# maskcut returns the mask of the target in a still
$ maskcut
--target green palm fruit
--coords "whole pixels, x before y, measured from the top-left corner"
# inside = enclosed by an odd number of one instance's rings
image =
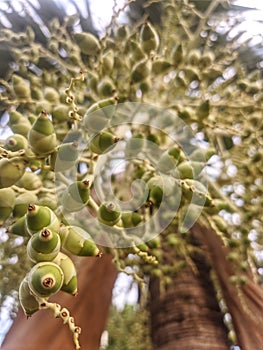
[[[46,87],[44,90],[44,98],[48,101],[54,105],[58,105],[60,102],[60,96],[56,89],[52,87]]]
[[[87,79],[86,77],[87,83],[87,87],[91,90],[95,92],[97,92],[97,86],[99,79],[99,77],[97,73],[93,72],[89,72],[87,75]]]
[[[135,134],[137,135],[133,135],[130,139],[129,138],[126,142],[125,152],[126,156],[135,156],[143,149],[144,143],[144,138],[142,134]]]
[[[46,206],[50,208],[50,209],[54,211],[58,206],[58,200],[57,195],[52,193],[47,192],[44,192],[40,193],[37,203],[38,205],[42,206]]]
[[[139,43],[135,40],[131,40],[127,42],[128,46],[128,50],[130,53],[130,62],[131,66],[135,65],[138,61],[145,60],[147,56],[146,56],[141,47]],[[116,60],[117,56],[115,59]],[[117,61],[115,62],[117,63]],[[117,64],[116,65],[117,68]]]
[[[191,179],[187,179],[183,181],[181,181],[183,195],[187,200],[191,200],[194,204],[204,206],[214,206],[213,203],[212,199],[209,194],[205,186],[199,181]]]
[[[200,206],[193,203],[190,203],[190,205],[187,205],[182,208],[180,214],[180,219],[179,228],[178,232],[183,234],[184,233],[188,232],[189,230],[192,226],[198,219],[201,214],[202,209]]]
[[[28,231],[31,235],[39,231],[45,227],[52,230],[57,231],[58,231],[60,226],[60,222],[55,214],[49,207],[43,206],[34,205],[30,204],[27,211],[26,216],[26,226]]]
[[[139,88],[143,94],[149,92],[152,86],[152,82],[148,77],[147,79],[143,81],[139,84]]]
[[[228,226],[226,222],[223,218],[224,217],[222,217],[218,215],[213,215],[212,218],[212,222],[216,225],[217,229],[223,233],[227,234],[228,232]]]
[[[52,262],[40,262],[34,265],[28,274],[28,282],[30,290],[36,295],[40,297],[47,298],[56,293],[60,290],[63,284],[64,277],[62,269],[56,264]]]
[[[160,236],[158,236],[154,238],[146,242],[146,243],[150,249],[156,249],[161,247],[161,240]]]
[[[182,62],[183,58],[183,49],[181,44],[177,45],[173,48],[171,55],[171,59],[173,64],[175,68]]]
[[[26,99],[30,98],[31,95],[30,88],[29,84],[22,78],[19,76],[15,74],[13,74],[12,78],[12,82],[14,91],[17,98],[22,99]]]
[[[29,287],[28,280],[28,276],[26,276],[22,281],[20,284],[19,289],[19,298],[20,304],[24,312],[25,316],[27,316],[27,318],[31,317],[35,312],[37,312],[40,308],[39,302],[37,301],[35,297],[32,293]]]
[[[52,170],[56,172],[66,171],[67,170],[71,168],[75,165],[79,155],[78,148],[78,143],[76,142],[73,142],[69,143],[64,143],[60,145],[56,148],[55,152],[52,153],[50,159],[50,165]]]
[[[28,166],[32,172],[34,172],[38,170],[40,170],[40,169],[42,165],[42,164],[41,160],[35,159],[30,161]]]
[[[31,95],[32,99],[33,99],[37,101],[42,100],[44,97],[42,90],[39,87],[35,86],[37,87],[32,87],[31,90]]]
[[[61,244],[60,236],[55,231],[45,228],[40,231],[32,235],[27,244],[27,253],[29,257],[33,262],[50,261],[54,259],[58,254],[60,250]]]
[[[25,215],[29,204],[32,203],[32,204],[37,203],[38,199],[36,195],[34,193],[26,192],[21,194],[20,194],[16,197],[15,202],[15,204],[13,210],[13,215],[15,218],[19,218]]]
[[[100,44],[98,40],[93,34],[89,33],[81,32],[83,33],[74,33],[74,38],[82,53],[86,55],[97,55],[100,50]]]
[[[149,251],[149,246],[148,248],[147,244],[143,243],[141,243],[137,245],[137,248],[140,249],[141,252],[145,252],[145,253]]]
[[[63,104],[59,104],[55,106],[54,107],[52,111],[52,120],[57,123],[59,123],[64,122],[68,120],[68,116],[69,108],[67,105]]]
[[[149,187],[148,201],[148,205],[154,205],[158,207],[159,207],[162,201],[163,197],[163,182],[161,176],[154,176],[156,177],[152,177],[147,183],[148,189]]]
[[[73,295],[77,295],[77,272],[74,264],[72,260],[65,254],[61,252],[59,252],[59,253],[53,261],[55,263],[62,269],[64,277],[63,283],[61,289],[63,291]]]
[[[160,140],[157,134],[153,133],[149,133],[146,138],[147,140],[154,143],[158,145],[160,145]]]
[[[23,216],[19,218],[11,225],[7,228],[7,232],[10,233],[25,237],[29,235],[29,233],[27,229],[26,222],[26,215]]]
[[[210,52],[205,53],[201,56],[200,60],[200,64],[202,67],[203,68],[210,66],[214,61],[215,63],[215,57],[214,53],[210,51]]]
[[[35,106],[35,110],[34,111],[36,115],[38,115],[43,111],[44,111],[49,114],[53,113],[52,112],[53,107],[51,103],[48,101],[44,99],[42,100],[38,100],[40,101],[36,102]]]
[[[28,145],[27,139],[22,135],[18,134],[13,134],[7,138],[4,144],[4,148],[13,152],[16,151],[23,149],[27,149]]]
[[[149,75],[151,70],[150,67],[149,62],[146,60],[142,60],[138,62],[132,67],[131,76],[131,81],[135,83],[141,82],[142,81],[146,79]]]
[[[84,208],[87,204],[88,203],[90,194],[89,181],[85,180],[81,180],[83,181],[77,181],[73,183],[68,187],[67,191],[63,193],[62,199],[61,202],[64,210],[68,211],[69,212],[75,212],[80,210]]]
[[[2,226],[5,221],[10,215],[14,207],[15,203],[15,195],[14,191],[10,188],[2,188],[4,189],[0,189],[0,226]]]
[[[0,188],[4,188],[9,187],[13,185],[22,177],[25,172],[26,165],[26,161],[19,157],[15,157],[10,159],[4,158],[0,159]]]
[[[116,30],[116,38],[119,40],[123,40],[127,38],[129,34],[129,28],[126,26],[125,25],[118,27]]]
[[[187,59],[189,64],[193,66],[198,66],[201,56],[200,50],[195,49],[190,51],[188,56]]]
[[[57,141],[56,136],[52,122],[49,118],[47,113],[42,111],[33,125],[29,132],[28,137],[29,144],[33,151],[37,154],[43,155],[47,155],[53,152],[56,146]]]
[[[110,75],[113,69],[114,63],[114,54],[113,50],[108,50],[107,52],[103,54],[102,59],[102,65],[101,67],[102,71],[102,75]]]
[[[210,108],[210,104],[209,100],[205,100],[207,101],[203,101],[198,107],[196,113],[200,121],[201,120],[202,120],[208,117],[209,116]]]
[[[165,60],[159,60],[161,59],[154,61],[152,65],[152,72],[156,74],[156,75],[166,73],[172,66],[173,65],[169,62]]]
[[[27,190],[32,191],[40,188],[41,186],[42,188],[42,183],[41,179],[37,174],[32,172],[26,171],[22,177],[17,181],[16,185]]]
[[[80,227],[76,226],[61,226],[59,232],[61,240],[62,247],[68,252],[78,256],[101,256],[101,252],[89,234],[89,233]]]
[[[195,80],[200,81],[199,70],[193,67],[185,67],[182,72],[183,72],[184,76],[188,82],[194,81]]]
[[[109,226],[113,226],[114,225],[120,220],[121,216],[121,211],[119,205],[112,202],[106,202],[101,204],[99,209],[98,212],[98,219],[100,222]]]
[[[159,38],[158,34],[153,26],[148,22],[146,22],[142,27],[140,32],[140,36],[139,38],[141,46],[144,52],[148,54],[152,51],[156,51],[158,49],[159,45]]]
[[[117,137],[113,134],[109,132],[106,132],[102,131],[94,136],[91,140],[89,146],[91,151],[97,154],[101,154],[105,153],[111,149],[113,145],[119,141],[119,138]]]
[[[121,217],[122,222],[123,226],[123,227],[128,228],[134,227],[138,225],[142,220],[142,216],[139,213],[131,211],[126,211],[128,212],[122,212]]]
[[[189,178],[187,179],[192,179],[198,177],[199,174],[201,173],[205,166],[203,162],[191,161],[183,161],[177,166],[177,170],[179,175],[179,178],[184,179]]]
[[[88,131],[89,132],[96,132],[100,131],[108,126],[108,124],[116,108],[115,107],[116,102],[117,102],[116,98],[112,97],[110,98],[101,100],[95,103],[89,107],[84,116],[83,122],[85,127]]]
[[[166,240],[167,244],[172,247],[178,248],[182,243],[182,241],[176,234],[172,233],[171,233],[167,235]]]
[[[166,173],[174,169],[175,169],[176,166],[178,162],[178,158],[176,157],[171,156],[168,152],[164,152],[161,156],[159,160],[158,159],[157,167],[161,172]]]
[[[101,97],[109,97],[113,95],[113,94],[116,90],[116,88],[112,80],[108,77],[103,77],[99,82],[97,88],[98,95]]]
[[[215,154],[215,150],[213,147],[209,147],[205,149],[197,148],[190,154],[190,159],[194,161],[201,162],[207,161]]]
[[[31,128],[31,124],[29,120],[19,112],[17,111],[11,111],[9,114],[9,125],[12,131],[16,134],[20,134],[24,136],[25,137],[27,137],[28,133],[28,132]]]

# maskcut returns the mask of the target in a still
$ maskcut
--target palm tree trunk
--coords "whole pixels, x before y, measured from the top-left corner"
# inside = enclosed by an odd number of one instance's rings
[[[238,273],[236,266],[228,260],[227,261],[228,248],[224,246],[221,239],[213,230],[202,227],[198,224],[195,224],[194,228],[194,232],[198,239],[203,242],[209,252],[213,267],[217,275],[225,302],[231,315],[239,346],[240,346],[242,350],[261,350],[263,347],[263,289],[255,281],[252,274],[249,270],[244,275],[246,278],[246,283],[243,285],[236,285],[231,282],[231,277]]]
[[[192,255],[193,266],[188,265],[174,278],[171,286],[164,292],[160,292],[160,281],[157,279],[152,280],[150,284],[150,307],[152,323],[152,330],[153,350],[188,350],[192,349],[199,350],[225,350],[229,349],[229,344],[227,338],[227,330],[223,322],[223,317],[219,308],[213,283],[210,278],[210,265],[208,261],[206,253],[197,248]],[[172,252],[169,254],[170,259],[174,259]]]
[[[62,292],[53,298],[63,306],[69,309],[75,320],[76,325],[81,326],[80,342],[81,348],[87,350],[99,350],[101,335],[105,327],[112,295],[112,290],[117,274],[116,268],[112,263],[112,255],[106,254],[101,259],[91,258],[81,258],[81,264],[79,267],[79,293],[77,298]],[[14,322],[3,343],[1,349],[6,350],[13,350],[17,349],[22,350],[61,350],[74,350],[73,335],[65,324],[63,325],[61,319],[55,319],[49,310],[42,310],[33,315],[28,321],[21,310]]]

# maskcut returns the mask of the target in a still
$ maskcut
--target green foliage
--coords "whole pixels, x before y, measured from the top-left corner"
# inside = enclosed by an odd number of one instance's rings
[[[148,314],[146,310],[142,309],[138,306],[130,305],[125,305],[124,309],[120,311],[114,306],[111,307],[109,319],[106,329],[108,331],[109,337],[108,345],[105,350],[131,350],[135,349],[142,350],[149,350],[151,347],[148,319]]]

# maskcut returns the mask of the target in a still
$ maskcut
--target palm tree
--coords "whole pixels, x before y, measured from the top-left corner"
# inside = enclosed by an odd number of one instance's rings
[[[237,226],[233,221],[226,227],[221,216],[216,216],[213,208],[205,209],[199,220],[186,235],[180,233],[177,221],[162,232],[162,249],[149,247],[151,253],[160,259],[160,268],[152,268],[144,261],[139,263],[140,267],[150,278],[149,288],[150,294],[149,306],[151,314],[153,349],[228,349],[227,329],[223,321],[224,312],[230,312],[239,345],[244,349],[260,349],[262,338],[259,327],[262,323],[262,293],[251,267],[252,261],[256,268],[260,262],[251,249],[249,235],[253,228],[257,235],[253,243],[260,245],[261,230],[256,221],[260,215],[260,170],[261,158],[253,144],[260,146],[260,88],[262,81],[253,68],[250,76],[237,59],[230,43],[222,48],[223,36],[214,43],[212,37],[217,34],[218,22],[211,14],[217,9],[217,19],[223,11],[216,0],[206,4],[206,8],[198,8],[199,2],[194,9],[184,0],[161,9],[167,16],[158,30],[161,38],[162,48],[158,54],[167,64],[163,71],[156,68],[152,72],[152,80],[147,79],[139,86],[145,102],[159,101],[166,106],[168,100],[170,108],[192,125],[199,133],[203,133],[203,142],[208,143],[215,148],[222,163],[222,170],[209,185],[212,197],[222,196],[226,218],[235,210],[240,222]],[[73,17],[64,22],[65,11],[54,2],[39,1],[40,8],[33,8],[42,20],[41,26],[30,15],[22,18],[15,10],[5,13],[6,18],[13,24],[12,33],[25,32],[32,37],[32,31],[26,29],[29,25],[33,30],[38,51],[28,53],[28,41],[20,45],[16,35],[8,37],[5,29],[1,35],[1,48],[9,62],[13,61],[18,65],[7,65],[1,60],[4,74],[1,80],[3,90],[2,111],[7,111],[14,102],[14,96],[10,84],[10,78],[14,73],[31,82],[40,78],[44,87],[53,85],[65,90],[70,78],[77,75],[76,65],[89,69],[88,92],[79,87],[79,91],[83,96],[82,102],[84,110],[100,98],[98,86],[92,91],[93,78],[98,74],[100,79],[106,74],[104,68],[83,52],[78,56],[79,50],[72,33],[74,26]],[[111,263],[112,255],[106,253],[99,263],[87,257],[87,264],[81,263],[79,271],[80,292],[76,302],[64,294],[58,295],[60,302],[70,308],[83,329],[82,346],[86,349],[98,349],[101,333],[105,326],[113,286],[117,272]],[[48,312],[39,312],[27,323],[20,312],[3,345],[4,350],[16,348],[18,343],[29,349],[41,343],[44,348],[49,347],[51,338],[53,348],[72,348],[71,335],[66,330],[58,337],[56,320],[51,321]],[[123,28],[117,25],[118,32],[113,31],[104,43],[102,55],[113,49],[115,66],[109,76],[116,83],[118,92],[129,93],[128,99],[137,101],[136,91],[126,85],[130,78],[129,71],[134,64],[127,42],[138,39],[135,32],[122,36]],[[17,244],[16,237],[11,236],[3,245],[4,258],[10,278],[2,279],[1,292],[3,298],[17,288],[17,282],[29,268],[23,244]],[[5,259],[16,245],[22,270],[11,273],[14,265]],[[81,30],[94,33],[91,18],[85,19],[80,15]],[[32,114],[32,102],[21,100],[18,109]],[[228,174],[230,165],[237,169],[237,183],[233,184],[233,178]],[[157,6],[149,15],[153,22],[158,23]],[[242,200],[241,209],[236,206],[229,198]],[[19,60],[21,51],[32,64],[24,64],[24,60]],[[142,4],[138,1],[137,10],[132,12],[142,13]],[[180,45],[173,47],[175,42],[183,45],[183,55],[180,57]],[[121,68],[127,56],[130,66]],[[170,77],[165,85],[162,79],[169,73]],[[72,123],[63,123],[63,128],[70,128]],[[250,165],[241,164],[248,156]],[[208,18],[212,18],[212,26],[206,23]],[[51,44],[58,43],[62,46],[53,48]],[[244,187],[249,189],[247,194],[241,191]],[[168,55],[174,49],[173,59]],[[43,330],[35,332],[36,325]],[[246,120],[240,125],[241,116]],[[233,135],[241,139],[239,144]],[[57,34],[53,36],[48,35],[53,31]],[[123,253],[124,262],[128,253]],[[202,30],[207,33],[200,37]],[[123,62],[117,60],[123,57]]]

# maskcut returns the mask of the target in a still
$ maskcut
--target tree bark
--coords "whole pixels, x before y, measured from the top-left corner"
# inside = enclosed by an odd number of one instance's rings
[[[105,327],[112,295],[112,290],[117,274],[116,269],[112,262],[112,256],[106,253],[101,259],[91,258],[79,258],[80,264],[78,271],[79,292],[77,298],[62,292],[54,296],[52,301],[56,301],[64,307],[68,308],[75,321],[76,325],[80,326],[82,330],[79,340],[82,349],[89,350],[99,350],[101,335]],[[29,319],[27,320],[21,309],[17,317],[14,322],[3,343],[1,349],[6,350],[13,350],[17,349],[22,350],[72,350],[75,348],[73,342],[73,335],[69,330],[67,325],[63,325],[61,319],[55,319],[50,310],[40,310]]]
[[[229,345],[227,335],[227,330],[223,322],[223,316],[219,308],[213,283],[210,278],[210,266],[205,252],[198,249],[191,256],[195,269],[188,264],[173,280],[172,285],[163,293],[160,292],[160,281],[157,279],[152,280],[150,284],[150,308],[152,324],[152,330],[153,350],[188,350],[192,349],[199,350],[229,350]],[[174,258],[174,254],[170,252],[169,257],[171,263]]]
[[[225,302],[231,315],[239,346],[240,346],[242,350],[261,350],[263,347],[263,289],[254,281],[252,273],[248,271],[245,276],[247,282],[243,285],[237,285],[232,283],[230,279],[232,275],[233,277],[237,272],[236,266],[228,260],[227,261],[228,248],[224,246],[221,239],[213,230],[203,227],[198,224],[195,224],[194,231],[198,238],[207,246],[213,267],[217,275]]]

